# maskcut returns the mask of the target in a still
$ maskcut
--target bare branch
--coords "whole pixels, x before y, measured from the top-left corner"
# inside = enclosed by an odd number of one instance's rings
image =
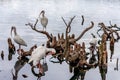
[[[73,42],[75,42],[82,38],[82,37],[86,32],[92,28],[93,28],[94,24],[93,20],[92,22],[91,20],[91,26],[87,28],[81,33],[79,37],[74,40]]]
[[[66,29],[67,33],[70,33],[71,29],[71,26],[70,26],[72,22],[75,17],[74,15],[73,19],[72,17],[68,24],[66,22],[64,18],[62,16],[62,19],[65,24],[67,28]]]
[[[71,19],[67,26],[67,29],[66,29],[69,34],[71,30],[71,26],[70,26],[72,22],[75,17],[75,16],[72,18]]]
[[[117,25],[117,24],[112,25],[111,21],[109,21],[110,27],[107,28],[114,28],[118,29],[114,31],[120,31],[120,29]]]
[[[110,34],[115,33],[117,37],[117,40],[120,39],[119,33],[115,30],[111,29],[113,28],[108,28],[103,24],[105,23],[99,23],[99,26],[100,24],[103,29],[104,33],[107,33],[105,34],[110,35],[106,32],[109,31]]]
[[[65,18],[62,18],[64,22],[65,23],[67,28],[66,27],[65,38],[65,43],[64,56],[66,59],[68,56],[68,51],[69,45],[69,41],[68,32],[69,34],[71,30],[71,26],[70,26],[72,22],[75,17],[75,16],[72,18],[71,19],[67,25],[64,19]]]
[[[62,16],[62,19],[66,26],[67,26],[67,24],[64,18]]]
[[[103,30],[102,29],[101,27],[98,31],[97,29],[97,33],[99,37],[101,37],[99,33],[99,31]]]
[[[84,25],[84,16],[82,14],[82,21],[81,25]]]
[[[36,26],[38,22],[38,19],[36,19],[36,21],[34,25],[31,23],[25,24],[26,26],[30,26],[32,30],[37,31],[35,32],[41,33],[46,35],[48,39],[52,39],[52,38],[48,32],[41,30],[36,29]]]
[[[38,22],[38,19],[36,19],[36,21],[34,25],[34,27],[35,29]]]
[[[69,21],[68,26],[70,26],[73,20],[76,16],[72,17],[74,18],[71,18],[70,23]]]

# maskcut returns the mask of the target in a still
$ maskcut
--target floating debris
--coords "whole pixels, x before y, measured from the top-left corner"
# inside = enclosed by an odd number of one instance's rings
[[[4,51],[1,51],[1,59],[4,60]]]
[[[21,75],[25,78],[29,77],[25,74],[23,74]]]

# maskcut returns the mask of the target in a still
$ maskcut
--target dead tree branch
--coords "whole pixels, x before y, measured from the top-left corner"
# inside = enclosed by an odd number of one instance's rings
[[[101,27],[103,30],[105,34],[109,35],[115,33],[117,37],[116,41],[117,39],[117,42],[119,38],[120,39],[119,33],[115,30],[111,28],[106,27],[104,23],[100,23],[98,24],[102,26]],[[108,32],[109,32],[109,33],[108,34]]]
[[[67,28],[66,29],[69,34],[71,30],[71,26],[70,26],[72,22],[75,17],[74,15],[73,19],[72,17],[68,24],[66,22],[64,18],[62,16],[62,19],[65,24]]]
[[[111,21],[109,21],[110,27],[107,28],[116,28],[117,30],[115,31],[120,31],[120,29],[117,25],[117,24],[112,25]]]
[[[41,33],[46,35],[48,39],[52,39],[51,35],[47,32],[42,30],[38,30],[36,27],[37,23],[38,23],[38,19],[37,18],[34,24],[30,23],[24,25],[29,26],[30,26],[32,30],[37,31],[35,32]]]
[[[70,26],[72,22],[75,17],[74,15],[73,19],[72,17],[68,24],[66,22],[64,18],[62,16],[62,19],[65,24],[67,28],[66,27],[65,38],[65,46],[64,55],[66,59],[68,55],[69,42],[68,32],[69,34],[71,30],[71,26]]]
[[[74,40],[73,42],[75,42],[82,38],[82,37],[86,32],[92,28],[93,28],[94,24],[93,20],[92,22],[91,20],[91,26],[87,28],[81,33],[79,37]]]
[[[81,25],[84,25],[84,16],[82,14],[82,21]]]

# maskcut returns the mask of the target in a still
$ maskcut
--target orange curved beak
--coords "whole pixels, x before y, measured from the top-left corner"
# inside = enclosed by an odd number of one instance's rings
[[[50,52],[51,56],[52,55],[56,54],[54,52]]]

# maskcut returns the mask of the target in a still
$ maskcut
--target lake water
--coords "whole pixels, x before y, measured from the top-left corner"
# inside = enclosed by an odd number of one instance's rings
[[[16,26],[18,34],[22,36],[27,43],[29,47],[21,47],[27,50],[32,46],[32,45],[37,44],[38,46],[46,42],[47,39],[45,35],[41,34],[38,33],[32,30],[29,26],[25,26],[25,24],[29,22],[34,23],[39,14],[41,10],[45,10],[46,12],[46,16],[48,17],[49,21],[48,25],[47,26],[47,30],[49,33],[53,33],[53,35],[57,35],[58,32],[61,33],[65,32],[66,27],[64,23],[61,18],[63,16],[67,23],[73,16],[76,16],[71,25],[72,29],[71,33],[75,33],[77,37],[81,32],[82,31],[89,26],[92,20],[95,24],[94,28],[93,28],[89,31],[83,37],[79,42],[81,42],[84,40],[88,41],[89,38],[91,38],[90,33],[96,33],[98,23],[100,22],[104,22],[106,24],[104,25],[109,25],[109,21],[120,26],[120,15],[119,17],[120,11],[120,0],[70,0],[0,0],[0,47],[0,51],[4,51],[5,56],[5,60],[4,61],[0,59],[0,71],[1,69],[0,75],[0,79],[3,80],[12,80],[12,77],[11,70],[14,66],[17,59],[18,54],[14,55],[12,60],[10,62],[8,59],[8,47],[7,40],[10,36],[11,38],[10,32],[11,26]],[[40,79],[43,80],[68,80],[72,77],[73,73],[69,73],[69,69],[67,64],[65,62],[61,65],[57,64],[54,64],[50,62],[49,61],[50,56],[48,56],[47,61],[49,69],[46,73],[47,74]],[[109,66],[106,80],[112,80],[114,79],[119,80],[120,78],[119,76],[120,72],[118,71],[114,71],[115,64],[116,58],[120,57],[119,53],[120,43],[119,41],[115,46],[115,54],[113,57],[113,62],[108,62]],[[27,64],[19,71],[17,80],[36,80],[37,78],[31,73],[30,66]],[[101,79],[98,68],[90,70],[86,73],[85,80],[99,80]],[[84,25],[82,27],[81,24],[81,15],[84,15],[85,21]],[[42,27],[40,23],[37,24],[38,29],[42,29]],[[24,74],[28,75],[28,78],[24,78],[23,79],[22,74]],[[17,44],[14,45],[18,48]]]

